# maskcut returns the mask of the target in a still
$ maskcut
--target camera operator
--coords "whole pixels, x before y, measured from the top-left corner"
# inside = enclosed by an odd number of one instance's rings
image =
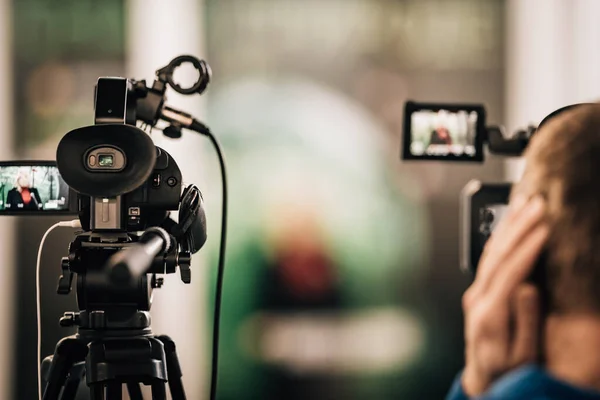
[[[600,188],[597,175],[600,171],[600,104],[585,104],[562,112],[545,123],[533,137],[525,155],[527,164],[523,178],[513,189],[508,213],[488,241],[477,270],[475,281],[462,298],[465,316],[466,366],[448,395],[448,400],[475,398],[485,400],[506,399],[600,399]]]

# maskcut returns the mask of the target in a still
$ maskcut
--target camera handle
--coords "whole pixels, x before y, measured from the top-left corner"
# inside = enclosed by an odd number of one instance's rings
[[[157,256],[169,252],[172,247],[172,241],[170,236],[164,229],[157,227],[152,227],[145,231],[138,242],[116,253],[110,257],[105,267],[107,271],[110,282],[118,286],[131,285],[136,285],[139,277],[147,273]]]

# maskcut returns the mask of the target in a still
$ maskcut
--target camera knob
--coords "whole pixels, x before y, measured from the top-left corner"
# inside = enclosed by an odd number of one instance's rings
[[[160,288],[163,286],[164,282],[164,278],[162,277],[158,277],[154,274],[153,273],[151,280],[151,287],[154,288]]]
[[[93,311],[89,313],[88,317],[88,321],[90,329],[102,329],[106,328],[106,323],[105,312],[100,310],[96,310],[98,311]]]
[[[489,209],[485,209],[483,213],[483,223],[490,224],[493,222],[494,222],[495,216],[495,214],[493,210]]]

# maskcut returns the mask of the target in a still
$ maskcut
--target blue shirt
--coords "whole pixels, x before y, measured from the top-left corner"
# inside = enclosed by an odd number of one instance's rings
[[[578,388],[552,377],[539,366],[532,365],[528,365],[515,370],[508,373],[496,381],[488,391],[476,400],[600,400],[600,392]],[[460,375],[455,381],[446,399],[447,400],[467,400],[469,399],[462,390]]]

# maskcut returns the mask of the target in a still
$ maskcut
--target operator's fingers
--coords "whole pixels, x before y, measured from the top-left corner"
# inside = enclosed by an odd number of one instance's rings
[[[539,293],[536,287],[530,284],[522,284],[515,290],[513,298],[513,317],[515,322],[514,333],[509,356],[511,367],[515,367],[523,364],[536,362],[538,357],[538,343],[540,332],[540,302]]]
[[[509,297],[516,287],[525,281],[528,276],[530,276],[549,235],[549,226],[544,222],[540,222],[535,227],[527,236],[523,238],[519,244],[509,256],[504,260],[488,290],[491,296],[499,296],[499,300]]]
[[[545,202],[540,198],[537,197],[532,199],[524,206],[512,215],[510,221],[504,226],[502,231],[493,233],[492,237],[494,241],[491,243],[486,255],[481,261],[479,267],[482,271],[476,279],[476,283],[483,291],[487,290],[491,283],[497,279],[497,275],[503,273],[505,260],[511,257],[517,248],[521,246],[525,239],[540,222],[543,218],[545,214]]]

